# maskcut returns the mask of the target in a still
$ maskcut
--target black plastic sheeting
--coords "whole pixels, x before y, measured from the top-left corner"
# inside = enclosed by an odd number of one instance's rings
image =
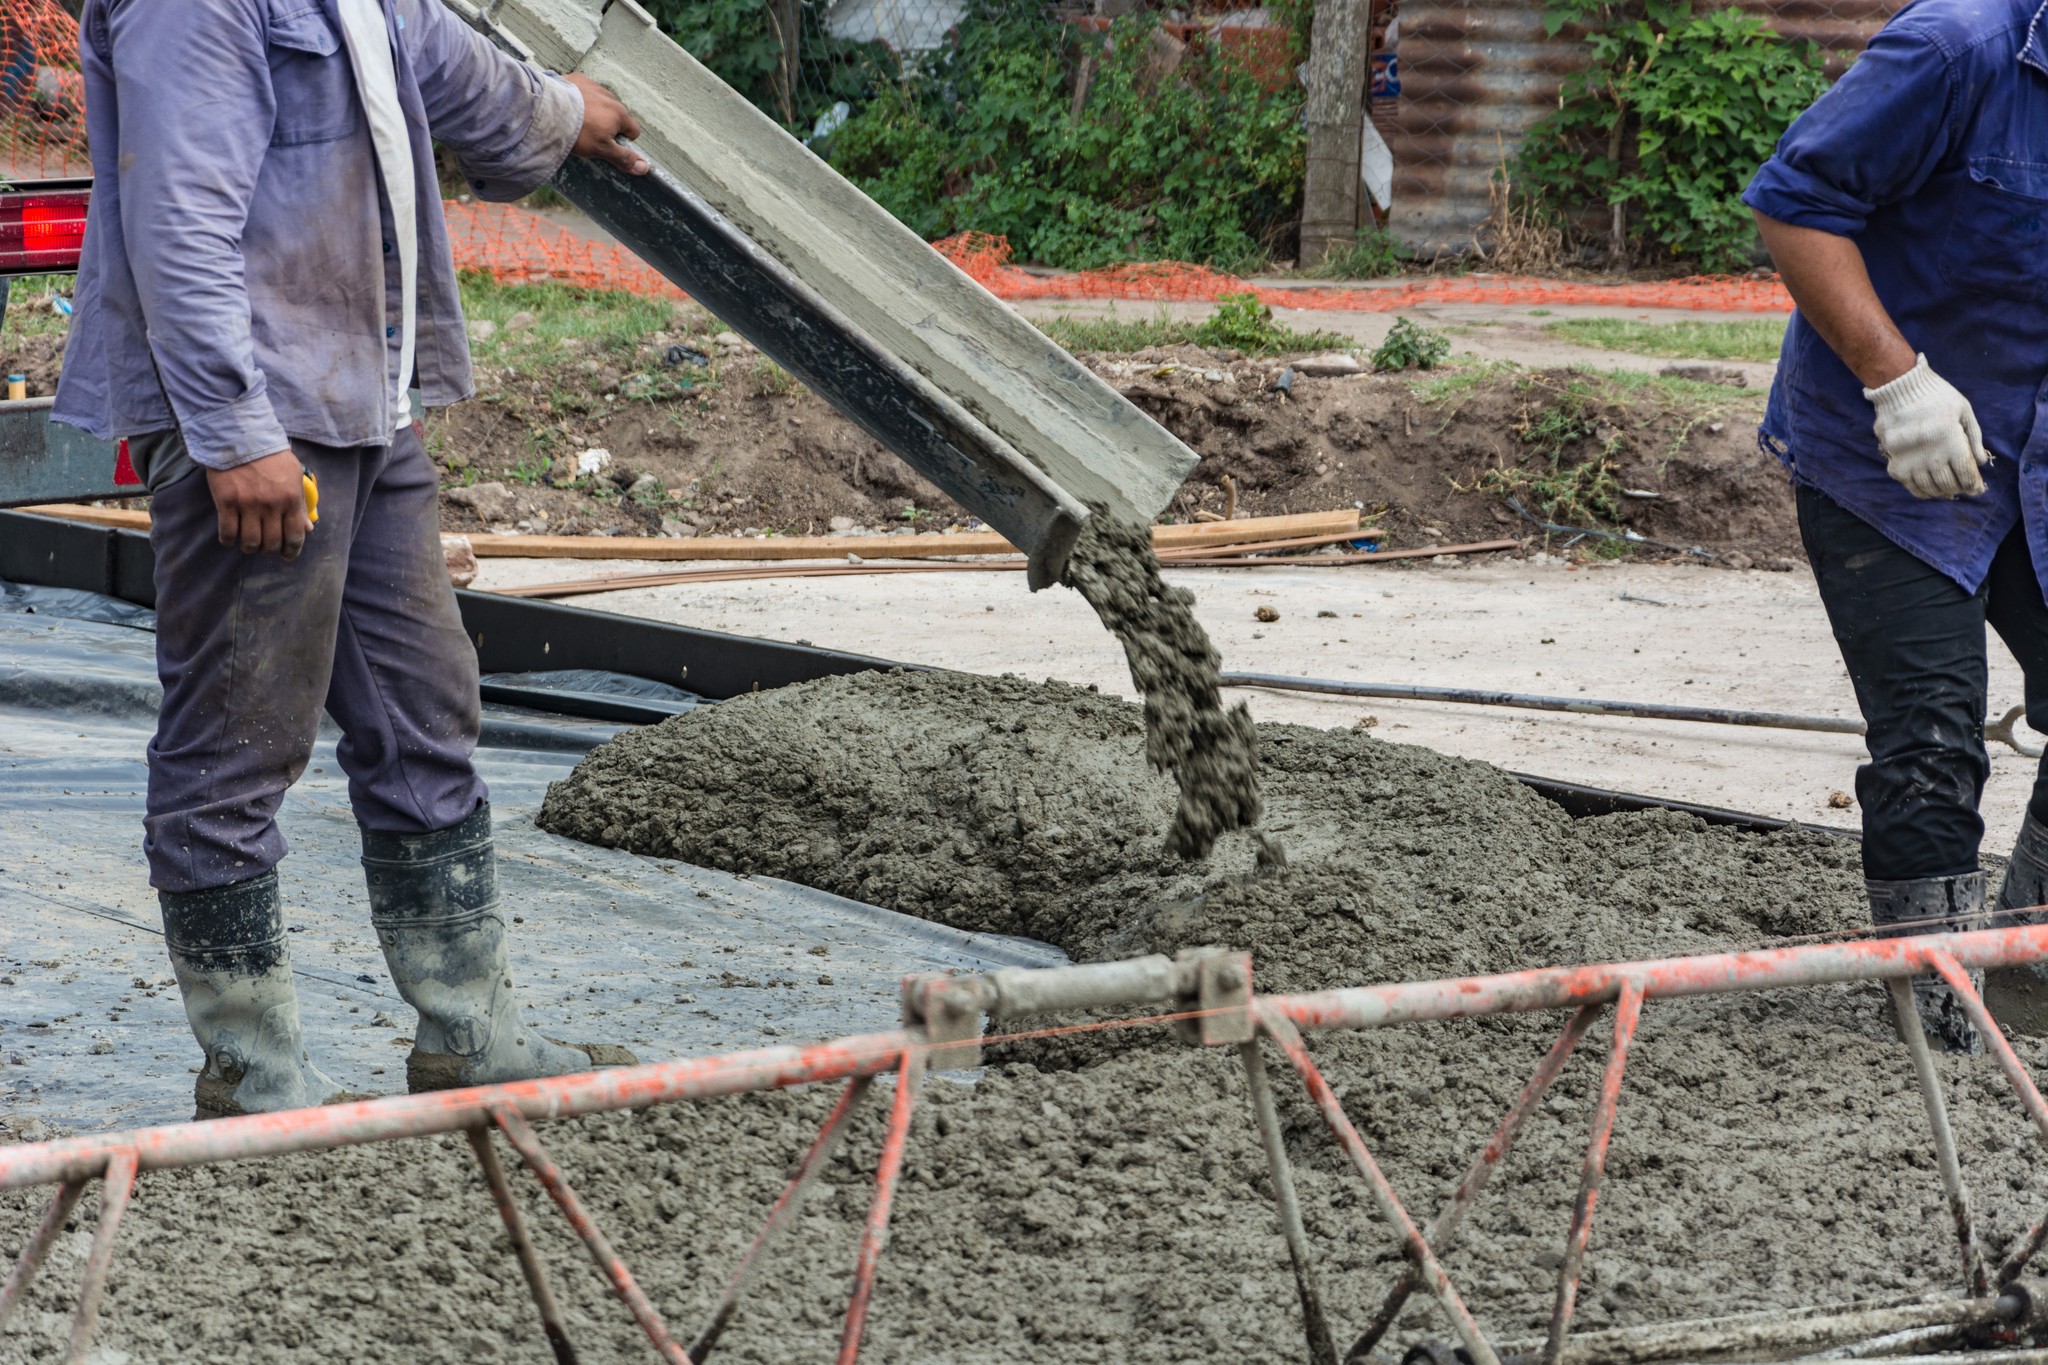
[[[159,937],[160,925],[140,850],[146,748],[155,720],[154,638],[147,630],[58,612],[118,614],[91,593],[51,597],[0,590],[0,937],[0,1125],[19,1132],[34,1118],[62,1130],[153,1124],[190,1117],[191,1070],[198,1062]],[[1058,964],[1064,955],[1042,944],[967,934],[811,889],[586,846],[539,832],[532,819],[548,783],[567,775],[578,755],[618,727],[487,704],[488,746],[477,761],[492,790],[504,901],[514,923],[514,971],[536,1025],[566,1041],[624,1041],[648,1061],[893,1027],[900,976],[908,972]],[[307,1035],[316,1060],[347,1089],[400,1092],[411,1013],[392,991],[369,927],[357,836],[329,733],[324,733],[305,779],[288,796],[280,819],[292,849],[281,868]],[[562,690],[600,697],[612,683],[584,676]],[[520,680],[541,696],[562,678]],[[689,704],[689,696],[641,699]]]

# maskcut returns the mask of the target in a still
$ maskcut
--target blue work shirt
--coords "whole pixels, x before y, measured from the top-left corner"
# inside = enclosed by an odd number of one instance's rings
[[[295,437],[334,446],[388,445],[393,430],[399,303],[391,217],[333,0],[88,0],[80,24],[88,131],[95,176],[72,322],[52,418],[106,439],[179,428],[193,460],[224,469],[281,450]],[[415,380],[428,407],[454,403],[474,390],[432,148],[436,140],[454,152],[480,198],[511,201],[534,189],[565,160],[582,126],[582,96],[571,84],[512,60],[462,23],[438,0],[384,0],[402,107],[410,133],[420,236]]]
[[[2048,377],[2048,55],[2039,0],[1915,0],[1876,35],[1846,75],[1792,124],[1742,197],[1749,206],[1780,222],[1848,237],[1859,245],[1877,294],[1904,336],[1971,403],[1994,461],[1983,470],[1985,493],[1951,501],[1919,501],[1888,475],[1861,384],[1799,312],[1792,316],[1759,439],[1801,482],[1813,486],[1972,593],[1983,583],[1997,547],[2023,521],[2038,572],[2048,571],[2048,424],[2041,421]]]

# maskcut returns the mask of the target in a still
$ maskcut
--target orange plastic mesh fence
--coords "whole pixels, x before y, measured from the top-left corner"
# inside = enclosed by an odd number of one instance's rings
[[[1106,299],[1157,302],[1210,302],[1226,294],[1251,293],[1272,306],[1309,310],[1396,312],[1426,304],[1463,303],[1552,306],[1577,305],[1784,314],[1793,305],[1777,279],[1694,277],[1674,280],[1603,284],[1514,276],[1469,275],[1387,283],[1320,286],[1264,286],[1203,266],[1174,262],[1142,263],[1057,275],[1036,274],[1011,264],[1008,243],[1000,237],[968,232],[935,243],[937,249],[972,278],[1005,300]],[[588,288],[679,298],[685,295],[622,247],[588,238],[542,215],[511,206],[450,202],[446,205],[457,267],[484,271],[503,282],[552,281]]]
[[[1266,287],[1202,266],[1172,262],[1125,265],[1061,275],[1034,274],[1010,263],[1010,247],[1002,237],[966,232],[936,243],[936,249],[992,293],[1009,300],[1080,299],[1121,299],[1151,301],[1212,301],[1228,293],[1252,293],[1271,306],[1315,310],[1390,312],[1432,303],[1472,303],[1514,305],[1588,304],[1738,312],[1781,313],[1791,310],[1791,299],[1777,279],[1695,277],[1666,281],[1594,284],[1519,276],[1471,275],[1380,284]]]
[[[51,0],[0,0],[0,175],[9,181],[90,176],[86,149],[82,76],[79,71],[77,23]]]
[[[455,267],[485,272],[501,283],[555,282],[583,288],[624,292],[650,297],[684,298],[685,294],[623,246],[581,235],[543,215],[511,205],[448,201],[444,203]]]

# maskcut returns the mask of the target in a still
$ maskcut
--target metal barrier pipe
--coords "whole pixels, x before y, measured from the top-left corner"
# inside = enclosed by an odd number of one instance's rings
[[[1496,975],[1260,997],[1260,1009],[1278,1012],[1298,1027],[1310,1029],[1364,1029],[1403,1023],[1568,1008],[1617,1000],[1625,980],[1640,980],[1647,998],[1703,995],[1866,980],[1931,971],[1945,953],[1965,968],[2003,967],[2048,960],[2048,924],[1957,933],[1805,945],[1624,963],[1541,969]]]
[[[98,1176],[115,1152],[133,1148],[144,1171],[295,1153],[392,1139],[456,1132],[493,1121],[493,1111],[505,1107],[528,1119],[551,1119],[877,1074],[892,1068],[904,1050],[922,1041],[916,1034],[900,1031],[846,1037],[803,1048],[781,1047],[550,1078],[159,1127],[0,1148],[0,1190]]]

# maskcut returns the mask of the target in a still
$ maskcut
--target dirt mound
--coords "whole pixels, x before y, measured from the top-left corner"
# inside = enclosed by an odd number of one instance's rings
[[[1763,396],[1710,385],[1624,382],[1570,371],[1475,370],[1429,376],[1296,377],[1286,394],[1273,389],[1288,361],[1229,359],[1191,346],[1084,360],[1203,457],[1168,514],[1184,521],[1199,511],[1269,515],[1358,505],[1399,545],[1473,541],[1536,533],[1503,499],[1524,480],[1488,480],[1488,470],[1519,470],[1549,486],[1559,471],[1592,477],[1582,494],[1605,494],[1595,507],[1564,505],[1556,521],[1587,515],[1654,539],[1773,561],[1800,553],[1789,487],[1778,465],[1756,450],[1754,435]],[[484,400],[434,416],[435,448],[454,481],[500,479],[516,484],[524,521],[544,512],[548,531],[677,529],[727,535],[755,529],[822,534],[837,516],[865,528],[933,527],[964,522],[967,514],[806,388],[734,360],[690,402],[668,404],[577,402],[595,410],[580,416],[563,407],[566,375],[482,381]],[[549,452],[603,445],[614,457],[609,484],[551,489],[542,478]],[[620,498],[619,489],[650,473],[665,491],[656,501]],[[616,375],[578,375],[572,393],[617,382]],[[451,507],[449,529],[475,529],[482,523]],[[1519,501],[1540,513],[1543,488],[1525,489]],[[1621,487],[1656,497],[1620,498]]]
[[[1801,555],[1789,486],[1780,468],[1754,445],[1764,395],[1711,385],[1481,366],[1426,375],[1296,376],[1284,394],[1273,386],[1290,362],[1184,347],[1082,358],[1203,457],[1167,514],[1184,521],[1199,511],[1268,515],[1359,506],[1399,547],[1541,534],[1504,501],[1510,494],[1549,520],[1627,528],[1651,540],[1730,553],[1771,568]],[[871,530],[935,529],[973,518],[804,386],[744,344],[720,349],[698,338],[714,354],[705,369],[664,368],[658,344],[593,358],[579,349],[519,372],[480,364],[477,400],[429,415],[429,444],[451,488],[497,480],[513,490],[515,513],[497,526],[554,533],[733,534],[757,530],[822,535],[835,521]],[[6,367],[28,375],[30,396],[54,393],[63,336],[14,336]],[[612,456],[605,476],[574,479],[574,453],[598,446]],[[468,507],[444,506],[447,530],[485,530],[487,523]],[[657,396],[635,396],[648,374],[670,377]],[[651,475],[637,497],[625,490]]]
[[[551,791],[542,822],[573,837],[737,870],[776,874],[967,927],[1034,934],[1096,958],[1216,941],[1252,948],[1266,990],[1709,949],[1840,928],[1861,918],[1853,844],[1794,832],[1757,838],[1664,813],[1575,821],[1494,768],[1347,733],[1260,726],[1269,825],[1288,843],[1292,868],[1258,876],[1249,835],[1228,835],[1205,866],[1163,852],[1175,790],[1146,764],[1138,708],[1069,687],[931,673],[836,678],[733,700],[618,739]],[[1071,1070],[1006,1065],[1003,1045],[977,1084],[927,1083],[870,1323],[870,1359],[894,1362],[1300,1360],[1299,1315],[1236,1058],[1127,1036],[1070,1054]],[[1961,1285],[1908,1059],[1881,1020],[1874,986],[1651,1003],[1630,1067],[1580,1306],[1585,1328]],[[269,1361],[541,1358],[533,1312],[461,1142],[444,1140],[146,1178],[117,1257],[101,1340],[140,1359],[247,1357]],[[672,1324],[694,1330],[832,1096],[805,1091],[545,1126],[543,1137]],[[1310,1040],[1349,1111],[1417,1215],[1433,1213],[1562,1022],[1532,1015]],[[1601,1024],[1529,1126],[1446,1263],[1485,1325],[1505,1339],[1536,1335],[1547,1315],[1607,1029]],[[769,1362],[829,1356],[869,1189],[883,1105],[872,1106],[720,1347],[720,1359]],[[1399,1269],[1388,1230],[1291,1082],[1282,1115],[1341,1348]],[[2002,1252],[2048,1201],[2048,1170],[1994,1068],[1978,1060],[1940,1059],[1985,1242]],[[586,1361],[633,1360],[644,1352],[552,1212],[531,1213]],[[0,1361],[56,1358],[88,1224],[79,1222],[0,1344]],[[41,1201],[0,1195],[0,1245],[19,1245]],[[1448,1331],[1431,1304],[1406,1312],[1390,1349]]]

